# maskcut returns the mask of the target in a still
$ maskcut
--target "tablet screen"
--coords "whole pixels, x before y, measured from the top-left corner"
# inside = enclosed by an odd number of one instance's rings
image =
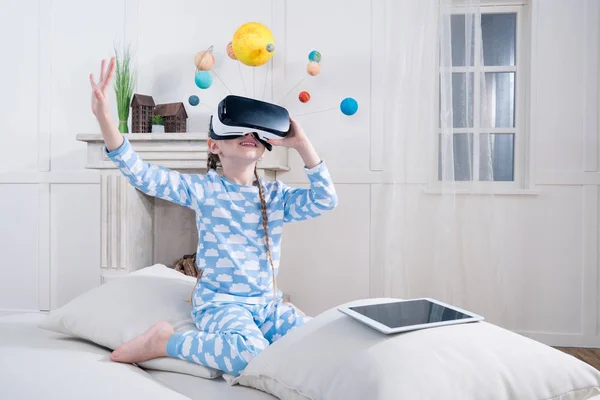
[[[394,328],[431,323],[470,318],[471,316],[465,314],[431,302],[427,300],[414,300],[410,301],[351,307],[350,309],[369,318],[389,327]]]

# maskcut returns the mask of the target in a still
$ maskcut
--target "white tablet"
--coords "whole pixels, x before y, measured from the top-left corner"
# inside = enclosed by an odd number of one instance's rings
[[[385,334],[389,334],[462,323],[482,321],[483,317],[465,310],[452,306],[430,298],[402,300],[365,305],[347,306],[337,308],[342,312],[371,327]]]

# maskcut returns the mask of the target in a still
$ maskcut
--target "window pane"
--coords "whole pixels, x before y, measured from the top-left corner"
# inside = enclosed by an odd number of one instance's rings
[[[481,20],[483,51],[484,65],[489,66],[510,66],[515,65],[516,53],[516,13],[508,14],[481,14]]]
[[[462,128],[473,127],[473,107],[474,85],[474,73],[452,73],[452,105],[447,105],[448,108],[452,107],[453,113],[453,128]],[[440,103],[440,107],[444,107],[444,105]],[[467,75],[469,75],[469,79],[467,79]]]
[[[500,128],[515,127],[515,73],[511,72],[507,73],[485,73],[485,86],[482,90],[482,96],[483,100],[481,110],[481,123],[482,127],[488,127]]]
[[[514,181],[514,134],[506,134],[482,134],[480,137],[480,154],[479,179],[482,181]]]
[[[452,149],[446,147],[443,143],[443,139],[440,134],[440,144],[438,156],[438,179],[447,178],[448,181],[452,176],[452,172],[445,169],[454,166],[454,181],[467,181],[472,180],[472,157],[473,151],[472,134],[462,134],[454,134],[453,137]]]
[[[452,59],[452,66],[470,66],[474,65],[474,24],[475,20],[473,14],[466,15],[465,14],[451,15],[451,37]],[[469,52],[465,51],[469,48]]]

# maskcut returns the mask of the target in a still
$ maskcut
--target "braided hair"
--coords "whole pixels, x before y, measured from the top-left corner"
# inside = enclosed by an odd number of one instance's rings
[[[264,191],[258,175],[258,171],[255,165],[254,173],[257,183],[259,191],[259,195],[261,203],[261,210],[263,221],[263,227],[265,235],[265,243],[268,259],[271,266],[273,283],[273,293],[275,299],[277,290],[276,283],[274,267],[274,263],[272,258],[272,254],[270,249],[268,229],[268,220],[266,207],[266,203],[264,195]]]
[[[220,168],[220,160],[217,154],[215,154],[211,152],[208,153],[207,162],[207,171],[213,169],[216,171],[219,166]]]

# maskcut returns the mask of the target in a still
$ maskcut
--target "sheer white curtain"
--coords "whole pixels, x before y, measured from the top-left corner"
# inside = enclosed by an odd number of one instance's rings
[[[495,84],[493,77],[479,71],[483,61],[481,18],[480,0],[386,0],[385,90],[383,184],[375,191],[375,226],[380,227],[373,232],[376,269],[374,279],[382,283],[376,292],[384,296],[407,298],[429,296],[484,314],[490,319],[503,324],[513,324],[506,301],[506,270],[500,267],[502,234],[498,220],[502,217],[492,190],[496,172],[506,173],[497,164],[499,138],[493,134],[495,112],[485,90]]]

